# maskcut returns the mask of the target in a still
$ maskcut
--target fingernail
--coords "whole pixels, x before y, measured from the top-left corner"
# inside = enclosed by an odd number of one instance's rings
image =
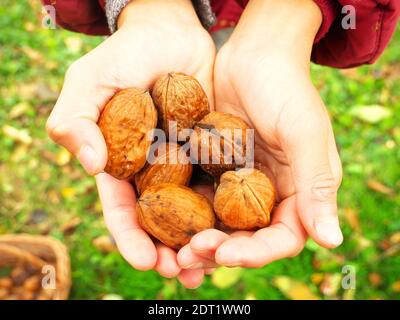
[[[338,219],[336,218],[329,218],[331,219],[317,221],[315,226],[318,234],[322,239],[323,240],[328,243],[335,246],[339,246],[342,242],[343,240],[343,236],[339,226]]]
[[[204,264],[199,262],[191,264],[181,267],[183,268],[181,269],[202,269],[204,268]]]
[[[242,263],[240,262],[233,262],[229,263],[225,263],[224,265],[229,268],[240,267],[242,267]]]
[[[97,154],[93,148],[91,146],[87,145],[83,145],[80,149],[77,155],[77,157],[80,162],[84,168],[88,173],[92,175],[97,173],[96,171],[98,168],[98,158]]]

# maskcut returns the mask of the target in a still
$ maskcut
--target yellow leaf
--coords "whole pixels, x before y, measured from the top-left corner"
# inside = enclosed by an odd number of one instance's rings
[[[57,153],[55,158],[56,162],[59,166],[63,166],[69,163],[71,159],[71,153],[67,150],[65,148],[61,148]]]
[[[273,283],[284,295],[293,300],[319,300],[320,298],[312,292],[310,288],[305,284],[299,281],[290,278],[286,276],[278,276],[273,279]]]
[[[400,280],[395,282],[392,284],[392,290],[397,293],[399,293],[400,291]]]
[[[397,232],[393,234],[390,237],[390,242],[394,244],[399,244],[400,242],[400,232]]]
[[[25,102],[20,102],[22,103],[19,103],[12,108],[8,115],[10,119],[14,119],[19,117],[29,110],[30,108],[31,110],[31,106],[29,103]]]
[[[24,25],[24,29],[29,32],[33,32],[34,31],[36,27],[35,24],[34,24],[31,22],[26,22]]]
[[[368,106],[358,106],[354,107],[350,110],[350,114],[365,122],[372,124],[374,124],[392,116],[392,111],[389,109],[385,107],[378,105],[370,105]]]
[[[316,285],[320,284],[323,280],[324,278],[324,274],[322,273],[314,273],[313,275],[312,273],[311,279],[312,283]]]
[[[234,268],[220,267],[212,274],[211,279],[212,283],[217,287],[221,289],[224,289],[228,288],[232,286],[239,281],[240,278],[242,273],[242,269],[240,268]]]
[[[78,53],[81,51],[83,43],[81,38],[77,37],[71,37],[73,36],[66,38],[65,41],[66,46],[70,51],[74,53]]]
[[[26,144],[30,144],[32,143],[32,139],[29,134],[27,129],[18,129],[14,127],[8,125],[4,125],[3,128],[3,130],[4,134],[13,140],[19,142]]]
[[[32,61],[36,61],[39,62],[44,60],[43,56],[42,55],[40,52],[27,46],[22,47],[22,49],[23,53]]]
[[[66,187],[68,188],[63,188],[61,191],[62,196],[67,199],[72,198],[76,195],[76,190],[73,188],[72,188]]]

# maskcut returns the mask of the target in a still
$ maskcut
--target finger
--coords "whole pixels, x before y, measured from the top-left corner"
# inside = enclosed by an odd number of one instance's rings
[[[174,278],[180,273],[181,269],[178,264],[177,259],[177,255],[175,251],[160,243],[157,243],[156,247],[157,251],[157,262],[155,267],[155,271],[156,271],[162,276],[168,278]]]
[[[213,268],[217,266],[215,262],[206,258],[201,257],[201,256],[194,253],[191,248],[189,244],[181,248],[178,253],[177,256],[178,265],[182,267],[180,268],[187,269],[196,269]],[[214,259],[214,257],[211,258]]]
[[[275,211],[273,220],[271,226],[260,230],[254,233],[251,237],[245,236],[234,237],[224,242],[217,250],[215,255],[216,263],[231,267],[239,266],[246,267],[260,267],[277,260],[297,255],[303,249],[307,236],[304,229],[302,227],[296,212],[296,202],[294,196],[283,201]]]
[[[229,235],[221,231],[214,229],[207,229],[193,236],[190,242],[190,247],[192,252],[200,257],[210,260],[214,260],[215,252],[220,245],[229,238]]]
[[[289,159],[296,190],[298,211],[302,222],[305,228],[310,235],[316,242],[325,247],[332,248],[341,244],[343,237],[340,229],[337,211],[337,193],[340,183],[341,178],[338,174],[337,163],[335,172],[331,162],[333,149],[330,146],[330,136],[333,135],[323,106],[319,109],[316,108],[304,113],[304,118],[297,119],[296,123],[292,127],[289,133],[284,131],[283,136],[285,137],[284,150]],[[333,159],[338,159],[337,152]]]
[[[107,161],[107,148],[102,134],[96,123],[100,113],[100,109],[114,93],[110,88],[101,88],[95,83],[96,75],[94,70],[86,71],[87,67],[83,66],[81,62],[77,62],[70,67],[66,75],[62,91],[48,120],[46,126],[49,136],[57,143],[61,144],[77,157],[85,169],[90,174],[95,175],[103,170]]]
[[[101,173],[96,176],[96,180],[100,198],[103,208],[106,225],[112,234],[115,240],[119,250],[124,258],[135,268],[139,270],[149,270],[155,267],[157,260],[157,252],[154,244],[146,232],[143,231],[138,224],[135,209],[135,193],[131,185],[126,181],[120,181],[105,173]]]
[[[182,270],[180,274],[178,275],[178,279],[182,284],[184,286],[189,289],[195,289],[199,287],[202,283],[204,279],[204,270],[202,269],[198,269],[194,270]]]
[[[205,268],[205,273],[206,275],[210,275],[217,269],[215,268],[208,268],[206,270]]]

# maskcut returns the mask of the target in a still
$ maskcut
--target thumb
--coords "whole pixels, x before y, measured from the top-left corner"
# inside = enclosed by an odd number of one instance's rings
[[[107,147],[103,136],[99,128],[96,123],[100,112],[100,106],[104,105],[112,94],[111,90],[101,90],[92,80],[89,72],[85,72],[82,68],[77,69],[76,65],[72,65],[66,75],[63,88],[56,104],[47,122],[46,127],[49,136],[57,143],[62,145],[75,155],[89,174],[94,175],[103,171],[107,161]]]
[[[290,163],[296,191],[296,202],[297,210],[303,225],[307,232],[316,242],[325,247],[330,248],[339,246],[343,240],[343,236],[339,224],[337,212],[337,191],[339,187],[341,178],[340,169],[333,168],[338,162],[338,156],[335,148],[333,148],[329,145],[334,141],[329,121],[325,112],[317,112],[314,114],[307,114],[307,118],[296,128],[292,132],[286,144],[286,149]],[[332,150],[335,150],[336,154],[332,154]]]

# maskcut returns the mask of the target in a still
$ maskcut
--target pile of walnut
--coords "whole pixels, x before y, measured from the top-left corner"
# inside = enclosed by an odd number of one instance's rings
[[[188,243],[193,235],[205,229],[213,228],[216,221],[215,214],[223,225],[232,229],[243,230],[253,230],[267,226],[270,222],[270,213],[275,203],[275,190],[269,179],[260,170],[243,168],[244,164],[239,165],[234,161],[224,161],[224,150],[237,152],[244,157],[246,150],[246,130],[250,128],[242,119],[229,114],[218,112],[210,112],[207,96],[196,79],[181,73],[171,73],[157,80],[151,92],[135,88],[126,89],[118,92],[105,106],[98,123],[106,142],[108,150],[108,161],[105,171],[118,179],[127,179],[134,178],[136,189],[140,197],[137,202],[138,220],[144,230],[171,248],[178,249]],[[204,196],[192,190],[189,186],[193,169],[193,149],[197,161],[202,169],[218,181],[213,204]],[[147,157],[151,150],[152,140],[148,138],[149,132],[158,127],[164,131],[171,141],[171,131],[177,137],[187,129],[193,129],[189,141],[192,159],[184,148],[175,142],[166,142],[154,152],[155,162],[147,163]],[[220,150],[219,164],[214,164],[211,158],[203,162],[201,150]],[[218,133],[231,131],[235,139],[228,139],[229,135]],[[242,133],[238,140],[233,133],[234,130]],[[212,139],[214,134],[222,138]]]
[[[40,270],[29,265],[16,265],[13,269],[6,273],[7,275],[0,278],[0,300],[48,300],[52,298],[52,290],[47,290],[42,288],[42,279],[43,275]],[[4,271],[1,268],[0,271]]]

